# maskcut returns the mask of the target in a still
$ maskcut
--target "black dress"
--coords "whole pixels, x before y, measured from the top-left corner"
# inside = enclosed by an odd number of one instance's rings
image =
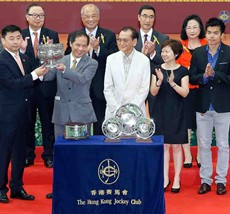
[[[164,69],[160,66],[162,72],[164,76],[164,78],[159,90],[158,94],[156,95],[155,102],[153,108],[153,119],[155,123],[156,127],[155,135],[164,135],[164,143],[169,144],[184,144],[188,142],[185,106],[185,99],[174,90],[170,85],[167,80],[171,73],[171,71]],[[188,75],[188,71],[186,67],[180,66],[178,69],[174,70],[174,81],[177,85],[181,86],[181,80],[184,76]],[[154,70],[154,75],[156,75]]]

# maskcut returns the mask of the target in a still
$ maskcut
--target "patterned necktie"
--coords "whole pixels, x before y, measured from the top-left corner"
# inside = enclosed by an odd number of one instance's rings
[[[14,55],[14,56],[17,63],[20,69],[23,76],[25,75],[24,69],[19,55],[17,54]]]
[[[144,37],[144,44],[147,40],[148,34],[145,34]]]
[[[33,32],[34,36],[35,36],[34,41],[34,52],[35,58],[37,55],[37,47],[39,43],[38,37],[38,33],[37,32]]]
[[[74,58],[73,63],[71,67],[71,70],[75,70],[77,65],[77,60],[75,59]]]
[[[93,49],[91,45],[89,44],[90,49],[89,50],[89,55],[92,59],[93,52]],[[93,34],[90,33],[88,34],[89,38],[93,37]]]

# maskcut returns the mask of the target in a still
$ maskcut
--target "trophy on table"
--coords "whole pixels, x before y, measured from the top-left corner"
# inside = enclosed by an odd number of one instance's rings
[[[56,65],[58,60],[62,58],[64,55],[64,44],[49,44],[48,43],[44,44],[38,45],[37,50],[37,55],[40,60],[42,64],[45,63],[45,66],[50,68],[54,68]]]
[[[139,106],[136,105],[131,103],[130,103],[123,105],[116,111],[115,116],[104,121],[102,125],[102,130],[103,134],[107,137],[105,141],[109,142],[118,141],[121,139],[126,139],[135,138],[137,142],[152,142],[151,137],[155,132],[155,125],[153,121],[151,119],[144,117],[143,113]]]
[[[89,132],[90,128],[90,124],[79,123],[75,123],[71,122],[72,123],[67,123],[65,124],[64,137],[65,139],[78,140],[82,139],[86,139],[88,138],[90,134]]]

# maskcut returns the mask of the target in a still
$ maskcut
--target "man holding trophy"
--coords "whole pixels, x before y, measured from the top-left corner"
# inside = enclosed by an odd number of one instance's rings
[[[66,123],[77,123],[88,124],[89,129],[90,131],[90,123],[96,122],[96,117],[91,100],[89,91],[92,79],[94,77],[98,64],[98,62],[87,55],[86,54],[89,43],[89,36],[83,31],[76,31],[71,35],[70,40],[70,45],[72,50],[70,54],[65,56],[59,61],[55,69],[51,69],[44,77],[44,81],[48,81],[52,80],[56,78],[57,84],[57,93],[55,97],[54,106],[54,110],[52,120],[54,124],[55,138],[60,135],[63,135]]]

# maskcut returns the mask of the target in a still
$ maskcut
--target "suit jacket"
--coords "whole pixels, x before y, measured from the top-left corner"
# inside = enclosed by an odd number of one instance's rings
[[[207,45],[198,48],[194,51],[191,62],[190,70],[189,75],[190,73],[190,84],[199,84],[197,103],[197,112],[205,113],[209,108],[211,102],[215,111],[221,113],[226,112],[230,112],[230,47],[222,43],[218,59],[217,60],[216,65],[214,69],[215,73],[214,79],[208,81],[205,85],[203,81],[203,76],[208,60],[206,49]]]
[[[63,125],[68,122],[72,122],[87,123],[96,122],[96,118],[90,97],[89,91],[91,82],[96,72],[98,64],[96,60],[92,59],[88,56],[84,55],[81,59],[77,65],[76,69],[74,71],[70,69],[70,55],[65,55],[59,62],[66,65],[66,69],[64,73],[56,70],[52,70],[45,75],[45,81],[52,80],[56,77],[57,85],[57,93],[55,97],[54,109],[53,114],[52,122],[56,124]]]
[[[112,31],[99,27],[98,28],[95,36],[100,38],[100,52],[98,57],[94,51],[92,57],[92,58],[96,60],[98,63],[98,67],[95,75],[92,81],[91,89],[94,95],[97,99],[105,99],[104,96],[103,92],[104,86],[104,79],[106,62],[107,56],[117,51],[118,51],[116,40],[116,35]],[[71,51],[70,43],[69,41],[71,34],[70,34],[68,38],[67,47],[65,54],[69,54]],[[85,28],[81,30],[85,31]]]
[[[104,88],[104,92],[107,103],[106,109],[106,113],[105,118],[107,119],[113,117],[115,112],[120,106],[124,104],[131,103],[138,105],[142,110],[144,114],[146,113],[145,106],[145,100],[148,94],[150,85],[150,62],[148,58],[143,54],[139,52],[134,49],[134,52],[129,72],[126,81],[125,79],[125,75],[123,59],[123,53],[124,52],[120,51],[109,56],[108,56],[107,60],[105,76]]]
[[[39,59],[35,57],[32,42],[34,41],[32,41],[30,33],[29,28],[26,29],[22,30],[22,32],[23,38],[28,37],[31,39],[28,39],[28,45],[25,54],[30,57],[32,68],[32,70],[40,66],[40,61]],[[35,81],[35,86],[39,87],[39,89],[45,97],[54,97],[56,93],[56,81],[44,82],[43,82],[38,79],[38,80]],[[42,37],[45,36],[46,39],[47,35],[50,39],[53,39],[53,43],[59,43],[59,40],[58,33],[54,31],[47,28],[41,28],[41,31],[39,40],[39,44],[43,44],[44,42]]]
[[[169,39],[170,38],[166,35],[156,31],[153,29],[152,35],[151,37],[151,41],[154,41],[154,35],[157,38],[160,44],[159,45],[156,41],[156,46],[155,51],[156,49],[156,54],[152,60],[151,61],[152,66],[155,67],[157,65],[159,65],[163,63],[163,61],[161,57],[161,47],[164,41]],[[137,50],[141,52],[143,45],[140,31],[139,30],[139,35],[137,43],[135,47],[136,49]]]
[[[3,49],[2,44],[0,40],[0,53]]]
[[[30,75],[31,69],[29,63],[29,58],[25,55],[20,53],[20,56],[24,69],[26,75],[23,76],[19,67],[17,63],[11,54],[8,51],[4,50],[0,53],[0,112],[0,123],[7,122],[12,122],[14,123],[19,120],[23,120],[28,119],[28,115],[24,115],[25,109],[28,107],[27,102],[29,98],[29,88],[33,86],[33,81],[31,73]]]

